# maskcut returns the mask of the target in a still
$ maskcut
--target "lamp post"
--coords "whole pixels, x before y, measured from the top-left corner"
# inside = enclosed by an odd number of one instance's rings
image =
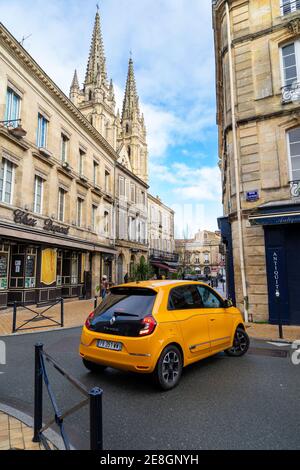
[[[16,127],[12,126],[11,128],[8,128],[8,130],[14,137],[21,138],[25,137],[27,134],[27,132],[22,128],[21,123],[21,119],[13,119],[15,120],[10,120],[0,121],[0,123],[1,125],[9,127],[10,124],[13,123],[17,123]]]

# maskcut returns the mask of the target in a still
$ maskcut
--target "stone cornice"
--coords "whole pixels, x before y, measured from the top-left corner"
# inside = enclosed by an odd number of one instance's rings
[[[15,58],[30,71],[33,76],[39,80],[39,81],[47,90],[71,115],[90,135],[101,147],[105,149],[114,160],[118,159],[118,155],[106,140],[101,135],[89,122],[79,110],[42,69],[22,46],[17,41],[9,32],[0,21],[0,40],[9,51],[14,54]]]

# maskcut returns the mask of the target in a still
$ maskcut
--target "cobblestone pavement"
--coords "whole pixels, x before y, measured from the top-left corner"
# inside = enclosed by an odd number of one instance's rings
[[[32,428],[29,427],[20,421],[12,417],[5,413],[0,412],[0,450],[44,450],[40,443],[32,443],[33,432]],[[49,446],[53,449],[53,447],[49,442]]]

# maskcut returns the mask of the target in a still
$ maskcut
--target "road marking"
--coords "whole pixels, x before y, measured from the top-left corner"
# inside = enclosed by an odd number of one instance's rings
[[[271,342],[267,342],[267,344],[268,344],[279,347],[287,347],[291,345],[288,343],[283,343]]]

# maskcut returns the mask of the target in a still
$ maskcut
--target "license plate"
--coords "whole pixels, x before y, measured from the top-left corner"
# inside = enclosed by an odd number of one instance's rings
[[[97,344],[98,348],[106,349],[116,351],[121,351],[122,349],[122,343],[110,341],[104,340],[98,340]]]

